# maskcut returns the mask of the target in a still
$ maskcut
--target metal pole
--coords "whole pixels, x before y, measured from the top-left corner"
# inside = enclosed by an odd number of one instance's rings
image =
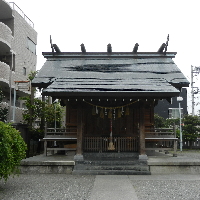
[[[56,102],[55,104],[55,133],[56,131]]]
[[[180,101],[179,103],[179,107],[180,121],[180,151],[182,151],[182,133],[181,120],[181,110]]]
[[[193,67],[191,64],[191,89],[192,103],[192,116],[194,116],[194,106],[195,102],[194,101],[194,97],[193,84],[194,83],[193,80]]]
[[[10,93],[9,96],[10,94],[9,108],[9,122],[11,122],[12,110],[11,111],[12,99],[12,77],[13,63],[13,52],[14,51],[10,50],[12,58],[12,61],[10,69],[9,84],[9,90],[10,88],[9,93]]]
[[[56,102],[55,104],[55,133],[56,131]],[[57,145],[55,140],[54,143],[55,148]]]
[[[16,102],[16,88],[14,88],[14,93],[13,106],[13,122],[15,122],[15,110],[16,106],[15,108]]]

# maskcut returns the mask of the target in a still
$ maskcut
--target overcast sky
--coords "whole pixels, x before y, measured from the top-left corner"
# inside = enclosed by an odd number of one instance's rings
[[[191,76],[191,65],[200,66],[200,29],[199,25],[200,17],[200,0],[120,0],[56,0],[36,0],[32,1],[24,0],[16,0],[14,1],[33,22],[38,35],[37,50],[38,61],[37,66],[38,71],[41,68],[45,61],[41,53],[51,51],[50,44],[50,34],[54,43],[56,43],[62,52],[80,52],[80,44],[84,42],[87,52],[105,52],[107,49],[107,44],[111,43],[113,52],[128,52],[132,51],[135,43],[139,43],[139,52],[156,52],[162,43],[166,42],[169,33],[169,41],[168,52],[178,52],[174,61],[190,82]],[[200,100],[197,97],[196,102]],[[198,86],[196,81],[196,86]]]

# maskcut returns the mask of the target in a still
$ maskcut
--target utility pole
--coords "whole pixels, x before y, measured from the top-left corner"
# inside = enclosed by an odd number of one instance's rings
[[[13,50],[10,50],[12,62],[10,68],[9,83],[9,97],[10,95],[9,99],[10,97],[9,106],[9,122],[13,121],[12,120],[12,107],[11,109],[12,103],[12,78],[13,64]]]
[[[183,100],[183,98],[181,97],[177,97],[177,101],[179,102],[179,112],[180,126],[180,151],[182,151],[182,145],[183,147],[182,142],[183,144],[182,140],[183,142],[182,137],[182,119],[181,108],[181,104],[180,104]]]
[[[194,67],[194,69],[192,65],[191,68],[191,89],[192,103],[192,116],[194,116],[194,108],[195,104],[194,97],[195,94],[198,94],[199,90],[198,87],[194,87],[194,83],[195,83],[193,79],[194,77],[195,76],[200,73],[200,67]]]

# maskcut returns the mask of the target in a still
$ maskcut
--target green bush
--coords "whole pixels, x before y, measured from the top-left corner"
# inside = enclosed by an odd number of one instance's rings
[[[18,166],[20,165],[20,162],[24,157],[25,159],[27,147],[23,139],[18,131],[9,124],[4,123],[0,121],[0,179],[4,179],[6,182],[10,175],[18,174],[19,172]]]
[[[0,121],[4,121],[3,122],[7,121],[8,111],[8,109],[6,108],[2,108],[1,104],[0,106]],[[3,97],[4,98],[3,92],[0,86],[0,105],[3,101]]]

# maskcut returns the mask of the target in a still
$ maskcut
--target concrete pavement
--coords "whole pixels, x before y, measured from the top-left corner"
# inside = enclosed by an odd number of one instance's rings
[[[91,195],[89,200],[125,200],[123,199],[130,200],[138,200],[137,195],[134,188],[133,187],[128,176],[126,175],[120,175],[116,176],[112,175],[97,175],[95,179],[94,186],[91,192]]]

